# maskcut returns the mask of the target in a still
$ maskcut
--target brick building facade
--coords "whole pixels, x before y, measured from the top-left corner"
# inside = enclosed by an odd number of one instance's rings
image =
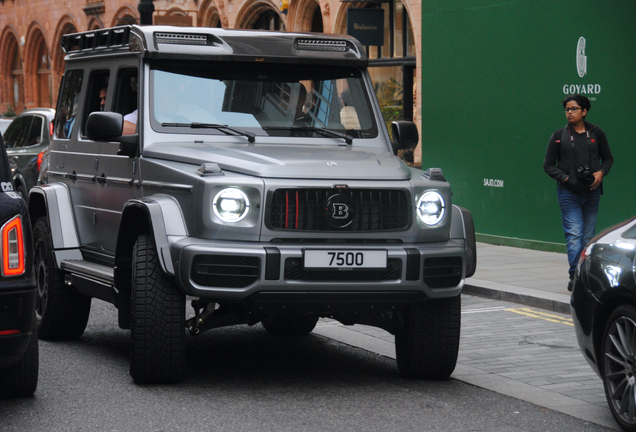
[[[364,2],[333,0],[154,0],[153,23],[160,24],[203,26],[233,29],[253,29],[347,33],[347,8],[383,8],[385,12],[385,38],[383,47],[368,47],[368,53],[372,63],[371,74],[387,121],[400,118],[413,119],[419,126],[420,100],[416,77],[420,77],[421,31],[421,4],[419,0],[368,0]],[[0,0],[0,114],[14,112],[18,113],[27,108],[55,106],[58,88],[64,68],[64,56],[60,45],[62,35],[71,33],[139,22],[138,2],[133,0]]]

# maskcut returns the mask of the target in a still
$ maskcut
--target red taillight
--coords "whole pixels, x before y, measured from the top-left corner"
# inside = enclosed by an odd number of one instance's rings
[[[44,152],[40,152],[38,155],[37,164],[37,170],[39,173],[41,166],[44,154]]]
[[[0,336],[10,335],[14,334],[18,334],[22,332],[19,330],[2,330],[4,331],[0,331]]]
[[[53,137],[54,131],[54,125],[52,121],[51,123],[50,121],[49,126],[50,137]]]
[[[2,244],[2,272],[3,276],[16,276],[25,273],[25,261],[24,240],[22,224],[22,220],[20,216],[16,216],[4,225],[1,230]]]

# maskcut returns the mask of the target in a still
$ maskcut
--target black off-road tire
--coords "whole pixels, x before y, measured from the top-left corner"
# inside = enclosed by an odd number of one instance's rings
[[[38,335],[41,340],[66,340],[79,338],[84,332],[89,318],[91,303],[91,298],[78,293],[74,288],[65,285],[63,272],[57,266],[53,250],[51,235],[47,218],[39,218],[36,223],[33,230],[34,256],[34,270],[37,282],[36,318],[38,325]]]
[[[17,397],[24,397],[31,396],[36,390],[38,381],[39,363],[39,347],[35,321],[34,322],[33,332],[27,349],[20,360],[14,365],[10,367],[0,369],[0,398]]]
[[[311,333],[315,327],[319,318],[317,316],[309,314],[282,314],[278,315],[272,315],[262,320],[263,327],[271,334],[281,336],[301,336]]]
[[[176,383],[182,378],[184,365],[185,341],[185,295],[178,290],[173,279],[162,272],[154,240],[151,236],[143,235],[136,240],[133,252],[131,310],[132,314],[131,327],[131,347],[130,374],[137,383]]]
[[[461,316],[461,301],[459,296],[449,299],[433,300],[423,303],[409,306],[402,314],[403,324],[395,335],[397,365],[402,376],[409,378],[436,380],[447,380],[455,368],[458,354],[460,334]]]

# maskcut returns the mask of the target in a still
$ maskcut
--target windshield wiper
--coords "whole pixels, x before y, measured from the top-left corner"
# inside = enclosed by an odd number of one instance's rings
[[[194,123],[162,123],[162,127],[189,127],[193,129],[215,129],[220,131],[228,135],[234,136],[238,135],[247,137],[249,143],[255,143],[255,134],[245,131],[233,128],[226,125],[217,124],[213,124],[193,122]]]
[[[352,136],[344,133],[325,128],[320,128],[305,126],[293,126],[289,127],[263,127],[264,130],[286,130],[306,132],[314,132],[332,137],[343,138],[347,144],[351,145],[353,138]]]

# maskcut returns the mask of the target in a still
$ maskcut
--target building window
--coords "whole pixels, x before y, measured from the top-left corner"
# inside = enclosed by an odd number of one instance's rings
[[[50,57],[44,40],[42,40],[39,49],[37,60],[38,101],[38,106],[43,107],[52,107],[52,91]]]

